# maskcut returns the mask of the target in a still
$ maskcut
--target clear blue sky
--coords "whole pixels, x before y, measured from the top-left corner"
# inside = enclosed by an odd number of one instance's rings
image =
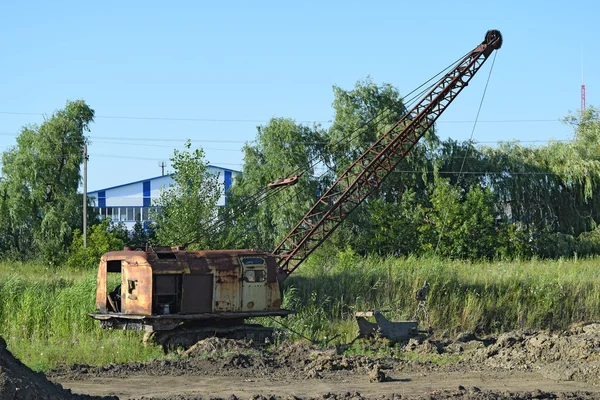
[[[588,105],[595,104],[600,88],[600,62],[597,25],[600,8],[597,1],[400,1],[313,1],[291,2],[277,1],[169,2],[139,1],[46,1],[0,2],[0,152],[13,145],[20,126],[43,121],[42,113],[49,114],[62,107],[68,99],[84,99],[98,114],[90,135],[89,190],[98,189],[161,174],[158,162],[169,158],[175,147],[181,147],[187,137],[196,145],[204,147],[210,163],[234,169],[242,168],[241,144],[255,138],[256,126],[274,116],[304,121],[321,121],[324,126],[332,117],[332,84],[350,89],[356,81],[370,75],[376,83],[390,83],[406,94],[479,43],[488,29],[499,29],[504,37],[504,45],[497,55],[480,121],[547,120],[551,122],[480,122],[473,137],[476,141],[569,139],[573,131],[557,121],[580,106],[582,47]],[[473,124],[456,122],[474,120],[491,63],[491,60],[441,118],[438,128],[439,136],[462,140],[469,138]],[[172,119],[152,120],[144,117],[163,117]]]

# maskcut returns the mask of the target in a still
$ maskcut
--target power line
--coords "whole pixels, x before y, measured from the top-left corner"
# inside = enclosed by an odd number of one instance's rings
[[[156,117],[146,116],[123,116],[97,115],[93,118],[108,119],[141,120],[185,121],[196,122],[212,122],[235,123],[267,123],[271,119],[231,119],[209,118],[181,117],[164,117],[160,116]],[[564,122],[558,118],[552,119],[508,119],[482,120],[476,121],[479,123],[528,123],[551,122]],[[0,114],[11,115],[20,115],[41,116],[48,115],[43,113],[25,112],[0,111]],[[437,124],[454,123],[458,124],[465,123],[474,123],[474,120],[439,120]],[[296,120],[297,122],[310,123],[332,123],[334,120]]]
[[[113,158],[126,159],[144,160],[151,161],[158,161],[162,160],[160,158],[156,158],[142,157],[125,155],[121,156],[122,155],[102,154],[95,153],[93,154],[89,154],[90,158],[95,157]],[[223,163],[217,162],[214,164],[225,165],[229,165],[240,166],[244,164],[240,163]],[[61,157],[65,157],[64,155],[62,156],[58,156]]]
[[[438,174],[443,175],[508,175],[507,178],[514,175],[540,175],[544,176],[569,175],[577,175],[576,173],[564,172],[560,173],[544,172],[529,171],[525,172],[505,171],[437,171]],[[401,173],[424,174],[422,173],[430,174],[434,174],[436,171],[428,170],[399,170],[395,171],[392,171],[392,173]]]
[[[563,121],[560,119],[505,119],[503,120],[481,120],[477,121],[473,120],[445,120],[437,121],[437,123],[469,123],[469,124],[477,122],[478,123],[528,123],[551,122],[558,122],[562,123]]]
[[[102,140],[94,140],[93,143],[112,144],[130,145],[134,146],[153,147],[165,148],[165,145],[157,144],[140,143],[128,142],[106,141]],[[243,150],[238,148],[233,149],[215,148],[203,147],[202,148],[203,150],[218,151],[240,152]]]
[[[474,134],[485,97],[497,55],[497,51],[494,55],[483,92],[481,98],[478,108],[475,120],[472,127],[471,133],[469,138],[469,142],[472,142]],[[448,209],[446,209],[437,243],[435,249],[434,253],[437,254],[438,249],[440,245],[445,228],[448,215]],[[463,171],[469,150],[467,147],[461,165],[457,180],[457,184],[463,175]]]
[[[94,118],[107,119],[143,120],[179,121],[200,122],[216,122],[239,123],[260,123],[269,122],[270,119],[230,119],[208,118],[182,117],[165,117],[159,116],[155,117],[147,116],[125,116],[103,115],[95,115]],[[0,114],[11,115],[43,116],[48,115],[43,113],[25,112],[4,111],[0,111]],[[313,123],[329,123],[333,120],[298,120],[298,122]]]
[[[131,136],[127,137],[121,136],[98,136],[90,135],[86,136],[91,140],[115,140],[119,141],[126,140],[138,140],[158,142],[171,142],[175,141],[180,142],[184,142],[190,140],[194,142],[215,143],[241,143],[252,142],[254,141],[232,140],[224,140],[202,139],[193,139],[192,137],[182,138],[161,138],[147,137]],[[20,134],[16,133],[6,132],[0,132],[0,135],[5,136],[9,136],[16,137]],[[72,139],[79,142],[81,139]]]

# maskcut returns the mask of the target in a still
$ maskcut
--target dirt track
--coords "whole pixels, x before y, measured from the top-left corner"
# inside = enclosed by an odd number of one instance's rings
[[[249,399],[259,394],[267,398],[297,398],[390,398],[394,397],[435,399],[452,398],[519,398],[563,398],[600,399],[600,389],[577,382],[559,382],[546,379],[537,373],[493,372],[435,372],[431,373],[404,373],[387,382],[371,383],[366,375],[360,376],[336,376],[319,379],[296,380],[292,378],[282,379],[273,379],[269,377],[247,378],[228,376],[166,376],[154,377],[146,375],[131,376],[126,378],[92,378],[81,381],[61,381],[65,387],[71,388],[74,392],[98,395],[115,395],[122,399],[136,398],[189,399],[201,397],[208,398],[229,398],[233,395],[239,398]],[[461,384],[465,389],[458,389]]]
[[[268,351],[252,348],[243,343],[216,339],[201,342],[179,359],[98,367],[76,366],[53,372],[51,379],[76,392],[97,395],[115,395],[122,399],[136,398],[175,399],[216,398],[345,398],[409,398],[442,399],[456,398],[471,399],[552,398],[600,399],[600,327],[600,323],[576,327],[560,334],[514,332],[483,340],[467,333],[453,340],[431,341],[411,341],[401,351],[408,351],[422,361],[409,361],[398,359],[398,349],[390,348],[386,357],[376,358],[351,355],[340,355],[333,349],[323,351],[303,344],[289,344]],[[432,361],[439,354],[453,357],[453,362],[443,365]]]

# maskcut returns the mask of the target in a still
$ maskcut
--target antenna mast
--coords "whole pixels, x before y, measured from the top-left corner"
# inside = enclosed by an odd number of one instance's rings
[[[582,118],[586,108],[586,93],[584,79],[583,60],[583,49],[582,51],[582,76],[581,95],[581,116]]]

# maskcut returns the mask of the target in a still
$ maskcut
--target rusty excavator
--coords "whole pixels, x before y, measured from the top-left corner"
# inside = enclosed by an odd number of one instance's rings
[[[282,300],[280,289],[282,282],[300,266],[366,198],[374,192],[435,122],[448,106],[467,85],[494,51],[502,46],[502,35],[497,29],[486,32],[484,41],[472,50],[426,92],[424,96],[367,150],[346,169],[272,252],[249,250],[215,250],[185,251],[178,247],[147,246],[145,251],[124,250],[108,252],[101,257],[97,277],[96,312],[88,315],[98,320],[103,328],[145,331],[164,347],[189,346],[201,339],[212,335],[255,340],[263,343],[273,329],[243,322],[248,318],[286,316],[294,312],[281,308]],[[278,188],[293,184],[299,179],[297,175],[273,182],[270,186]],[[416,328],[416,322],[406,322],[404,334]],[[117,280],[121,283],[111,292],[107,285]]]

